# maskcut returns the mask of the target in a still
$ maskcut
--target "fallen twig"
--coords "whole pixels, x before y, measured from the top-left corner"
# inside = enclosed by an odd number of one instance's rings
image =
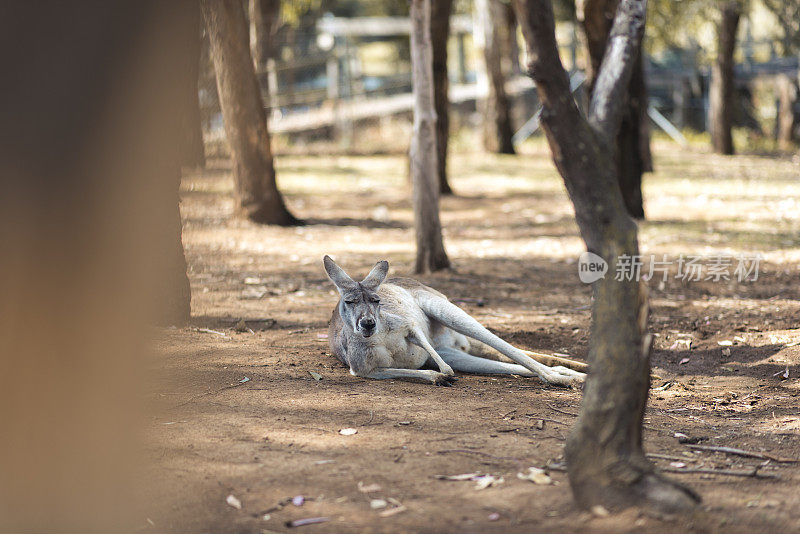
[[[191,403],[199,399],[207,396],[214,395],[226,390],[236,388],[241,386],[250,382],[250,380],[226,386],[213,391],[208,391],[204,393],[197,395],[175,406],[178,407],[182,407]],[[261,389],[260,387],[255,389]]]
[[[671,455],[667,455],[654,453],[648,453],[645,455],[649,458],[677,461],[693,461],[694,459],[690,457],[684,457]]]
[[[223,337],[230,337],[225,333],[220,331],[214,330],[208,328],[204,328],[194,327],[193,330],[200,333],[203,333],[219,335]]]
[[[326,517],[316,517],[312,518],[300,519],[292,521],[288,521],[284,524],[289,528],[302,526],[330,521],[330,518]]]
[[[578,414],[558,409],[549,404],[546,404],[546,406],[556,412],[575,417],[579,416],[578,415]]]
[[[761,473],[759,471],[760,466],[757,466],[750,470],[734,470],[718,469],[696,468],[663,468],[658,470],[663,472],[691,474],[708,474],[730,476],[777,479],[781,479],[777,474]]]
[[[689,444],[688,446],[693,449],[730,454],[745,457],[768,460],[778,463],[796,463],[800,462],[800,459],[782,458],[776,457],[766,454],[729,447],[719,446],[710,446]]]
[[[459,453],[466,454],[474,454],[490,458],[497,460],[506,461],[514,461],[520,464],[524,464],[526,462],[521,459],[516,457],[502,456],[496,456],[482,451],[466,449],[445,449],[437,451],[437,454]]]

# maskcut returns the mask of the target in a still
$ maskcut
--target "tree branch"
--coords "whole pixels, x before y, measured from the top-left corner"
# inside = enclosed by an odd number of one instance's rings
[[[639,53],[641,39],[644,31],[647,0],[622,0],[619,5],[609,37],[606,51],[595,82],[589,110],[589,122],[601,138],[610,143],[617,135],[624,107],[625,98],[636,58]]]

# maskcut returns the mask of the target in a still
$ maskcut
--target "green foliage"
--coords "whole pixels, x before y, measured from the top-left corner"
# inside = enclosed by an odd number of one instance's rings
[[[280,8],[283,22],[290,27],[298,27],[302,19],[311,14],[321,14],[323,6],[323,0],[282,0]]]
[[[761,0],[765,8],[774,15],[781,29],[782,34],[780,44],[783,53],[787,55],[800,52],[800,0]]]

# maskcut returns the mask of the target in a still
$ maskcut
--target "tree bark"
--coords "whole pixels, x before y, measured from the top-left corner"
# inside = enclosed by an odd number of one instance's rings
[[[439,183],[437,179],[436,116],[434,105],[433,70],[431,36],[431,0],[412,0],[410,9],[411,27],[411,47],[414,101],[414,124],[410,150],[410,160],[413,183],[413,199],[417,252],[414,273],[424,273],[449,268],[449,260],[444,250],[439,212]]]
[[[555,39],[552,6],[550,0],[515,0],[515,6],[528,48],[529,72],[536,84],[542,104],[542,124],[557,166],[574,206],[578,226],[588,250],[602,257],[610,267],[610,273],[593,284],[592,327],[589,360],[592,371],[587,378],[580,416],[568,439],[565,452],[572,491],[579,505],[587,509],[597,505],[613,510],[635,505],[650,505],[664,511],[692,507],[698,499],[694,493],[658,475],[642,450],[642,423],[648,393],[650,336],[646,334],[647,310],[646,287],[631,277],[618,279],[613,275],[617,258],[638,256],[637,226],[627,212],[620,190],[611,149],[625,110],[624,96],[628,89],[644,26],[645,0],[622,0],[611,30],[605,57],[595,77],[595,86],[587,120],[583,117],[570,94],[568,77],[561,64]]]
[[[264,106],[261,98],[248,43],[248,29],[241,0],[200,0],[210,40],[211,53],[217,77],[217,86],[226,134],[231,149],[235,187],[235,211],[237,215],[258,223],[284,225],[293,225],[301,223],[288,210],[277,187]]]
[[[156,317],[176,325],[189,319],[189,287],[181,245],[178,194],[186,109],[194,92],[198,6],[195,1],[126,0],[90,3],[50,1],[0,4],[0,63],[4,68],[3,97],[0,101],[0,250],[0,415],[3,437],[0,442],[0,532],[66,532],[97,533],[134,531],[139,523],[132,500],[145,492],[132,490],[138,466],[143,372],[151,355],[152,322]]]
[[[187,167],[200,168],[205,168],[205,152],[199,96],[199,85],[200,65],[202,53],[202,42],[201,27],[202,21],[198,10],[195,10],[196,41],[192,50],[196,60],[189,63],[189,77],[187,81],[187,96],[192,104],[188,106],[184,119],[184,145],[182,149],[182,165]]]
[[[505,77],[502,69],[503,57],[503,42],[502,33],[506,18],[503,5],[499,0],[476,0],[475,7],[478,24],[476,31],[478,39],[478,47],[482,49],[483,61],[481,67],[484,68],[488,84],[488,96],[479,103],[483,123],[482,128],[484,148],[489,152],[509,154],[515,153],[512,140],[513,132],[510,115],[510,102],[505,90]]]
[[[641,186],[643,172],[652,171],[652,157],[650,151],[649,120],[646,113],[648,102],[644,75],[643,58],[640,53],[636,59],[625,99],[626,107],[615,143],[615,159],[617,167],[619,184],[629,214],[636,219],[644,219],[643,200]],[[587,70],[587,94],[591,95],[595,84],[595,80],[605,53],[614,15],[619,2],[618,0],[584,0],[579,7],[578,13],[583,29],[590,61]]]
[[[709,125],[713,152],[729,155],[734,153],[734,149],[732,137],[732,129],[734,106],[734,53],[736,42],[736,36],[742,8],[737,0],[725,2],[721,8],[721,18],[717,26],[717,57],[713,64],[709,92]]]
[[[436,127],[437,171],[440,188],[440,194],[448,195],[453,193],[447,177],[447,160],[449,133],[449,102],[448,91],[449,85],[447,63],[448,58],[447,46],[450,30],[450,18],[453,0],[434,0],[431,6],[430,28],[433,59],[434,106],[437,118]]]
[[[777,80],[778,95],[779,107],[777,117],[777,138],[781,149],[786,150],[792,149],[795,138],[795,132],[797,128],[797,119],[794,108],[798,98],[798,88],[796,83],[789,75],[780,75]]]

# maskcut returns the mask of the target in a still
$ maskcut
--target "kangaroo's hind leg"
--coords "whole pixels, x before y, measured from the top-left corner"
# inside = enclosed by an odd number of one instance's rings
[[[538,362],[519,349],[511,345],[492,333],[463,310],[443,297],[426,291],[421,291],[415,294],[416,301],[420,307],[427,315],[459,333],[482,342],[530,370],[545,382],[557,385],[568,386],[582,382],[586,374],[560,366],[550,367]]]
[[[436,349],[441,358],[456,371],[468,373],[481,374],[517,375],[530,377],[536,376],[534,372],[519,364],[509,363],[492,360],[472,355],[461,350],[450,347],[441,347]]]

